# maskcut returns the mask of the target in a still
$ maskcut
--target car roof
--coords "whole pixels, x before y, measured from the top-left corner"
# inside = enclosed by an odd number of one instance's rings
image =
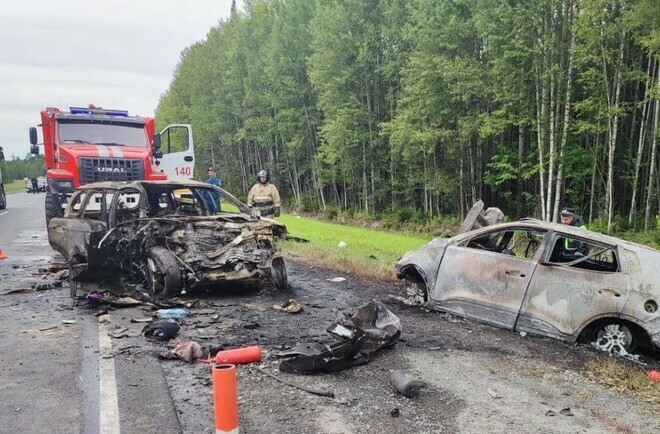
[[[643,251],[652,252],[660,254],[660,251],[648,246],[636,243],[583,228],[556,223],[546,222],[536,219],[526,218],[514,222],[500,223],[469,231],[455,236],[456,239],[465,239],[479,234],[488,232],[492,230],[523,227],[533,229],[550,230],[574,236],[578,238],[589,239],[598,242],[614,245],[619,245],[634,251]]]

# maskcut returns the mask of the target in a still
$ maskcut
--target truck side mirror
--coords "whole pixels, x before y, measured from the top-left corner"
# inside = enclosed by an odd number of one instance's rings
[[[154,149],[155,150],[159,150],[161,147],[161,138],[160,133],[156,133],[153,138],[152,145]],[[161,157],[156,157],[159,158]]]
[[[163,157],[163,152],[160,150],[155,150],[153,156],[154,154],[154,158],[159,159]]]
[[[39,146],[37,145],[31,145],[30,149],[30,153],[34,155],[39,155]]]
[[[30,127],[29,130],[30,144],[33,145],[37,145],[38,141],[38,138],[37,131],[36,127]]]

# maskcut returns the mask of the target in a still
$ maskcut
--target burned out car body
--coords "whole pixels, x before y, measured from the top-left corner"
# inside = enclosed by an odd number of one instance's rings
[[[184,288],[189,291],[213,285],[219,282],[253,279],[268,279],[277,287],[286,286],[286,272],[283,260],[276,250],[274,238],[286,236],[286,228],[275,221],[251,214],[250,209],[225,190],[197,181],[139,181],[135,182],[104,182],[85,185],[76,190],[68,203],[63,217],[51,219],[47,227],[50,245],[65,257],[70,267],[72,279],[77,282],[117,282],[121,280],[143,285],[154,296],[175,296]],[[209,194],[221,199],[223,211],[213,216],[206,205]]]
[[[418,250],[407,252],[396,264],[397,277],[407,281],[409,291],[418,293],[430,307],[514,330],[534,333],[571,341],[585,340],[612,352],[630,351],[638,345],[660,348],[660,267],[660,252],[652,248],[582,229],[530,219],[517,222],[496,224],[460,234],[452,238],[436,238]],[[569,246],[580,244],[579,252]]]

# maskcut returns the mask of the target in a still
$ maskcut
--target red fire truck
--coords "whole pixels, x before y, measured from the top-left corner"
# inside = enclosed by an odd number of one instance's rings
[[[47,183],[45,205],[47,222],[53,217],[62,215],[64,205],[74,189],[84,184],[100,181],[170,180],[192,179],[194,166],[194,148],[191,125],[185,124],[168,125],[162,132],[156,134],[154,119],[149,117],[131,116],[124,110],[109,110],[95,107],[91,103],[89,107],[72,107],[67,111],[49,107],[41,112],[41,122]],[[37,128],[31,127],[29,132],[32,154],[39,154]]]

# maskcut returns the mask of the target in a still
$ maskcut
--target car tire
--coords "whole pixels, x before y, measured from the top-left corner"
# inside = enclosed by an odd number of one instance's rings
[[[160,246],[155,246],[150,249],[147,255],[146,263],[147,279],[147,289],[151,295],[157,298],[166,298],[178,296],[181,292],[183,288],[183,279],[178,261],[172,252],[165,248]]]
[[[0,186],[0,210],[2,210],[6,209],[7,203],[6,194],[4,189],[5,188]]]
[[[591,336],[593,344],[598,348],[613,354],[624,354],[633,352],[636,349],[638,341],[635,330],[625,323],[617,321],[612,321],[608,322],[603,322],[593,329]]]
[[[288,280],[286,268],[283,257],[277,257],[272,259],[271,266],[271,276],[272,282],[275,288],[279,290],[284,290],[288,288]]]
[[[59,217],[63,216],[63,210],[61,206],[59,201],[56,196],[47,191],[45,199],[45,206],[46,224],[48,224],[51,219],[55,217]]]

